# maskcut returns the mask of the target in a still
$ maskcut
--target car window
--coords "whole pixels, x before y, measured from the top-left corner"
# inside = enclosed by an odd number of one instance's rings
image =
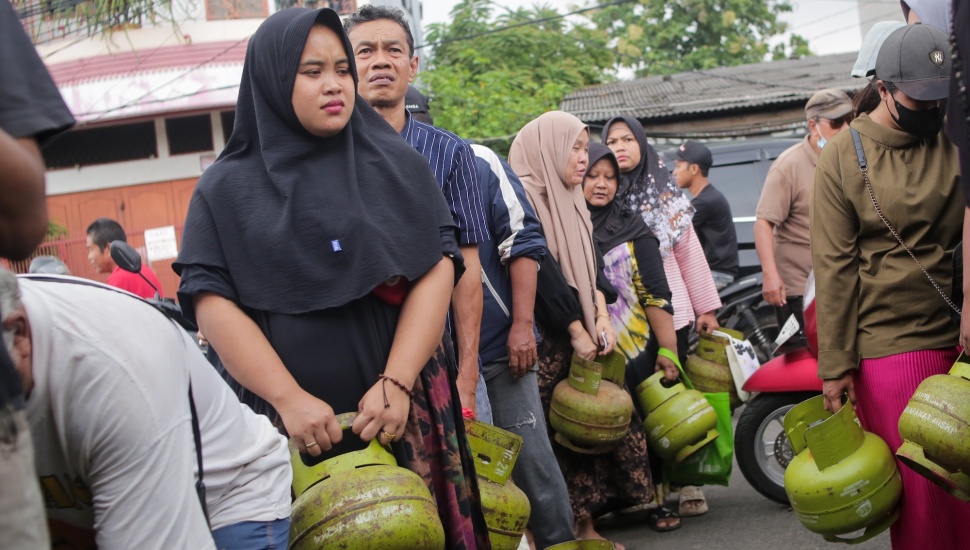
[[[731,207],[733,218],[754,216],[758,201],[760,197],[763,178],[759,173],[758,165],[763,163],[752,163],[726,165],[711,167],[709,174],[709,180],[727,199]]]

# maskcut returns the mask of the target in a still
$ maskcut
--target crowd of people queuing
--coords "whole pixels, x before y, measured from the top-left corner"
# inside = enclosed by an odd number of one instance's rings
[[[473,416],[522,436],[524,449],[511,476],[531,501],[530,541],[537,549],[576,539],[600,538],[596,520],[607,513],[640,515],[657,532],[679,529],[682,517],[708,512],[702,489],[664,484],[662,461],[648,449],[640,410],[635,410],[628,435],[607,454],[583,454],[553,442],[547,419],[553,388],[568,376],[571,358],[624,363],[627,392],[658,370],[673,381],[686,357],[689,332],[717,329],[718,291],[739,273],[729,204],[708,178],[712,152],[693,140],[680,145],[671,172],[635,117],[620,116],[607,121],[598,140],[583,121],[559,110],[542,114],[518,131],[506,161],[493,151],[435,126],[410,85],[418,72],[413,37],[400,10],[365,5],[344,21],[331,9],[286,8],[267,18],[249,41],[231,137],[217,161],[203,173],[192,196],[175,271],[180,275],[179,304],[209,342],[208,362],[188,335],[143,301],[104,285],[51,275],[17,277],[0,269],[0,310],[5,344],[0,355],[0,546],[14,548],[278,548],[287,546],[291,474],[287,441],[309,465],[362,447],[374,438],[392,449],[399,465],[422,476],[435,500],[449,549],[490,548],[464,417]],[[952,15],[946,2],[903,2],[907,24],[878,25],[867,39],[854,71],[871,81],[853,101],[839,89],[819,90],[805,106],[808,135],[774,163],[757,210],[756,245],[765,273],[764,296],[784,317],[799,312],[804,279],[813,267],[817,281],[820,379],[831,411],[851,398],[865,427],[898,448],[897,418],[921,379],[947,370],[970,337],[970,320],[954,325],[947,310],[968,307],[950,296],[953,253],[968,232],[966,194],[970,116],[961,54],[967,52],[970,1],[954,0]],[[0,64],[18,76],[0,80],[0,256],[28,257],[45,229],[42,143],[74,122],[6,0],[0,2]],[[970,507],[904,467],[901,516],[891,529],[893,549],[958,548],[970,535]],[[98,219],[86,230],[90,260],[112,285],[148,299],[157,295],[114,265],[107,251],[126,234],[114,220]],[[357,412],[351,431],[342,431],[336,415]],[[680,492],[678,509],[668,506],[670,490]],[[941,132],[948,95],[950,132]]]

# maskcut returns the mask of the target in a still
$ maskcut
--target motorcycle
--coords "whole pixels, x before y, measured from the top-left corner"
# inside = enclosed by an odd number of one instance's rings
[[[763,363],[742,386],[742,390],[758,394],[748,400],[738,420],[735,432],[735,455],[741,472],[750,485],[765,497],[783,504],[790,504],[784,489],[784,475],[788,465],[795,455],[782,425],[783,418],[794,406],[822,392],[822,380],[817,377],[817,330],[815,310],[815,290],[814,277],[810,274],[804,297],[804,337],[799,346]]]
[[[762,293],[763,274],[759,272],[736,280],[718,292],[723,306],[715,314],[720,327],[739,330],[754,347],[760,363],[764,364],[773,356],[774,348],[773,343],[780,330],[773,306],[764,301]],[[698,340],[697,332],[692,332],[688,344],[688,354],[695,353]]]
[[[192,335],[198,331],[196,326],[183,316],[181,309],[173,299],[162,299],[158,288],[146,277],[141,273],[142,259],[139,253],[127,242],[117,240],[110,243],[109,253],[112,259],[120,269],[140,275],[155,291],[155,298],[146,300]]]

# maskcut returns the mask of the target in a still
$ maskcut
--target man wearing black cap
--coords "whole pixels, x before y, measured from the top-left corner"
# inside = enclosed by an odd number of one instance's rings
[[[427,124],[433,124],[433,120],[429,111],[429,98],[412,85],[409,85],[405,97],[405,108],[410,114],[413,120]]]
[[[713,276],[716,288],[720,290],[733,282],[738,273],[738,249],[736,233],[729,203],[722,193],[711,184],[708,178],[709,170],[713,163],[711,151],[707,147],[696,141],[687,141],[677,149],[673,175],[680,189],[687,189],[693,198],[692,203],[695,209],[692,224],[700,241]]]
[[[880,98],[876,109],[853,120],[849,131],[836,136],[822,152],[817,165],[811,214],[811,251],[815,271],[818,338],[818,376],[823,379],[824,406],[831,411],[839,410],[847,393],[865,428],[883,439],[901,457],[914,456],[902,443],[898,426],[908,402],[923,379],[948,372],[959,355],[959,329],[950,322],[950,290],[953,277],[952,255],[962,236],[965,209],[960,182],[957,152],[942,131],[944,99],[948,96],[951,64],[947,34],[933,26],[919,24],[900,28],[888,36],[878,53],[873,84]],[[970,535],[970,508],[900,461],[903,495],[891,533],[892,548],[964,548]]]

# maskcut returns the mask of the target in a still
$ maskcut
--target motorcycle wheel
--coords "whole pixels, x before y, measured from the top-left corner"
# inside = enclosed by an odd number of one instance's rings
[[[735,432],[735,454],[739,468],[750,485],[762,495],[781,504],[790,504],[784,489],[784,477],[785,471],[794,454],[783,428],[783,418],[791,408],[805,400],[819,394],[811,392],[792,392],[790,393],[762,393],[749,400],[738,420]]]

